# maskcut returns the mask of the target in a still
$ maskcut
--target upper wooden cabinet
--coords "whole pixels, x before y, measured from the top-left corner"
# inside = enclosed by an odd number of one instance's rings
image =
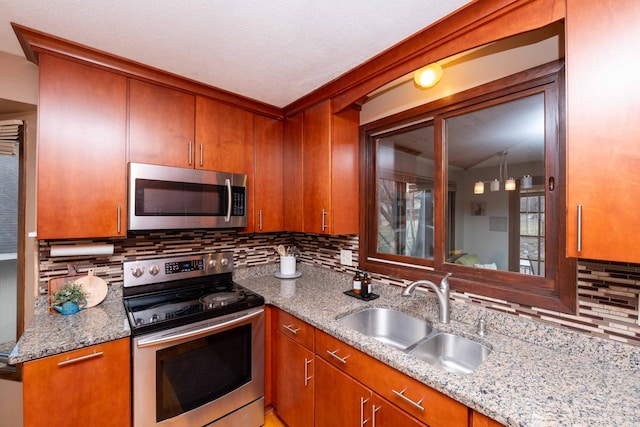
[[[567,36],[567,203],[567,256],[626,262],[640,262],[640,256],[634,236],[640,234],[640,213],[636,197],[640,190],[640,181],[637,177],[640,166],[640,88],[640,50],[636,47],[640,36],[640,4],[634,0],[607,1],[595,0],[567,0],[566,24]]]
[[[74,62],[47,55],[40,54],[40,78],[38,116],[38,154],[37,233],[39,239],[89,238],[96,237],[120,237],[126,235],[126,134],[127,82],[125,77]]]
[[[194,167],[196,160],[196,151],[194,140],[195,106],[194,96],[186,93],[133,79],[129,79],[129,160],[133,162],[155,164],[180,167]]]
[[[290,231],[299,231],[322,234],[353,234],[358,232],[358,146],[359,112],[352,108],[338,114],[333,114],[330,101],[325,101],[287,120],[285,131],[285,163],[288,169],[285,179],[285,215],[289,217],[285,222],[286,229]]]
[[[254,115],[254,177],[253,181],[254,231],[262,232],[283,231],[283,122],[262,116]]]
[[[196,135],[195,142],[196,157],[195,168],[236,173],[243,173],[247,174],[252,167],[253,151],[253,114],[239,108],[208,98],[196,96]]]

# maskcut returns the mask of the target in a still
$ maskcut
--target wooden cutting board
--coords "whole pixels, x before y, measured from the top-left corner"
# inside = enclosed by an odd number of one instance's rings
[[[69,268],[69,275],[62,277],[49,279],[48,286],[49,301],[50,301],[54,293],[62,288],[66,283],[75,281],[81,284],[85,291],[89,293],[86,308],[92,307],[102,302],[106,296],[108,289],[107,283],[102,279],[94,275],[94,270],[90,269],[87,275],[78,274],[75,268],[70,265]],[[49,303],[49,312],[54,313],[58,313],[55,309],[54,310]]]

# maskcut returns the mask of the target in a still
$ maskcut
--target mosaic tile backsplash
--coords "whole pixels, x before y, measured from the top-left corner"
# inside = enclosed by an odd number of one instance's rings
[[[74,265],[79,273],[86,273],[90,267],[95,269],[95,274],[110,283],[122,283],[122,262],[128,260],[214,251],[233,251],[236,269],[274,264],[274,273],[279,259],[274,248],[277,244],[296,245],[301,253],[299,262],[351,274],[355,272],[355,267],[340,266],[340,249],[350,249],[353,253],[353,264],[357,265],[358,235],[331,236],[297,233],[269,233],[259,234],[230,231],[199,230],[186,232],[155,232],[132,235],[123,240],[41,241],[39,245],[39,293],[46,294],[48,279],[67,275],[69,264]],[[459,301],[482,306],[488,309],[548,323],[595,336],[640,346],[640,327],[637,323],[640,291],[640,265],[634,264],[580,260],[578,264],[578,314],[571,315],[484,297],[467,293],[452,293],[453,298]],[[110,256],[93,257],[50,258],[50,247],[54,244],[69,244],[114,243],[114,254]],[[401,285],[409,283],[398,279],[373,274],[373,280],[392,285]]]

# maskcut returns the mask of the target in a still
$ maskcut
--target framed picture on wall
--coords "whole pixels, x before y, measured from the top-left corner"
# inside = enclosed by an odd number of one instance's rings
[[[471,204],[471,216],[485,216],[486,214],[486,201],[472,201]]]

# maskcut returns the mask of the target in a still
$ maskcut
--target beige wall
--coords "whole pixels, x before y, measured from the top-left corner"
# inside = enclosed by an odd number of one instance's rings
[[[26,148],[25,153],[27,165],[27,183],[26,232],[35,231],[35,196],[37,119],[35,110],[38,98],[38,67],[23,58],[0,52],[0,99],[4,99],[34,106],[33,112],[23,113],[10,113],[0,115],[0,119],[21,119],[26,121]],[[23,426],[22,405],[22,383],[12,381],[0,380],[0,420],[3,427],[19,427]],[[37,281],[37,248],[35,239],[26,236],[25,269],[25,325],[29,322],[33,315],[34,299],[34,291]]]
[[[28,61],[23,57],[17,56],[3,52],[0,52],[0,82],[0,98],[30,104],[36,105],[38,100],[38,67],[34,64]]]

